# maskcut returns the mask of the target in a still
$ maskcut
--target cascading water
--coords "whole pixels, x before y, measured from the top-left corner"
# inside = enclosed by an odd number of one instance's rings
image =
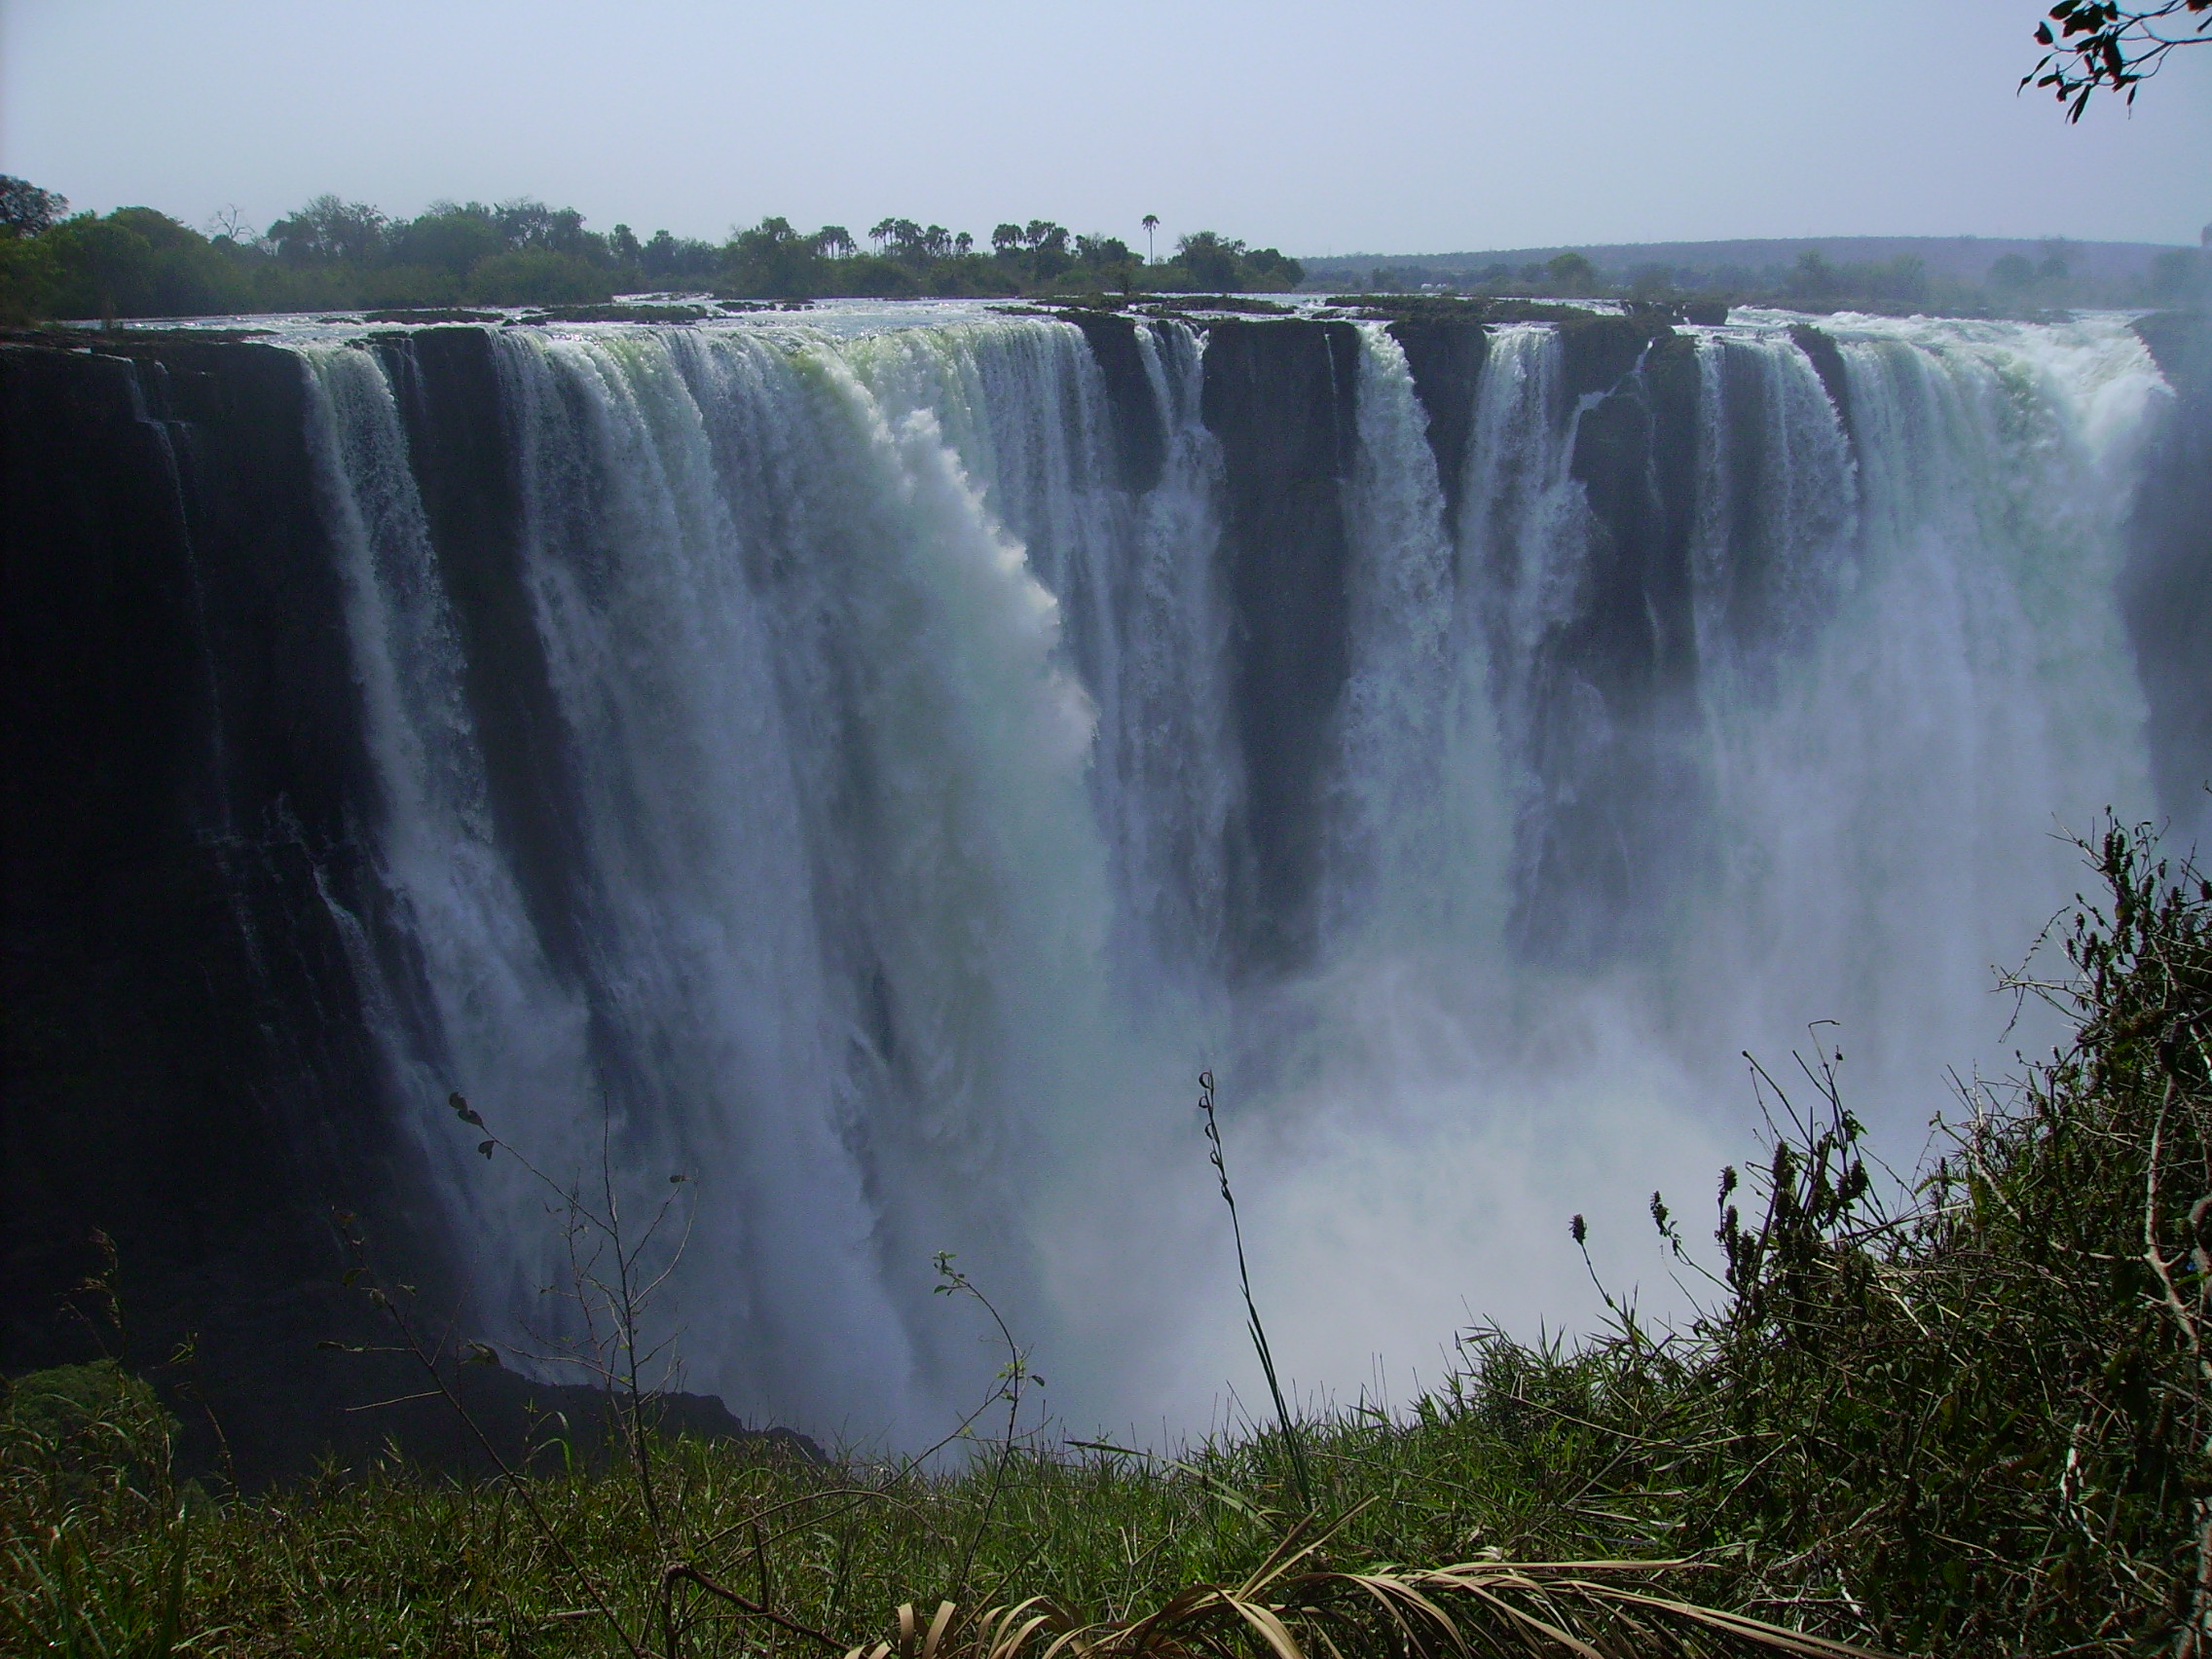
[[[2157,374],[2124,326],[1840,321],[1812,343],[1778,316],[1665,341],[1587,386],[1550,325],[1491,329],[1446,453],[1435,391],[1389,326],[1359,324],[1344,402],[1342,605],[1323,614],[1344,682],[1315,727],[1310,941],[1256,963],[1238,944],[1240,837],[1288,832],[1252,815],[1250,685],[1232,671],[1269,637],[1249,545],[1228,578],[1236,467],[1203,413],[1208,338],[1181,322],[1135,324],[1118,386],[1073,324],[1007,317],[830,333],[797,327],[502,329],[490,341],[515,503],[507,623],[475,553],[440,541],[419,488],[421,378],[408,341],[304,345],[313,458],[348,593],[349,641],[380,793],[377,914],[349,918],[396,1087],[473,1245],[482,1322],[519,1346],[567,1335],[536,1292],[563,1270],[540,1192],[510,1162],[482,1162],[442,1103],[455,1088],[553,1178],[676,1192],[688,1242],[661,1311],[698,1386],[748,1412],[831,1431],[927,1436],[992,1364],[927,1290],[933,1253],[950,1249],[1013,1314],[1073,1425],[1199,1416],[1241,1364],[1206,1173],[1182,1109],[1199,1064],[1219,1072],[1264,1297],[1299,1379],[1343,1387],[1382,1352],[1418,1367],[1467,1317],[1578,1319],[1589,1308],[1563,1219],[1586,1210],[1619,1277],[1656,1271],[1627,1236],[1654,1185],[1689,1192],[1745,1150],[1752,1100],[1729,1055],[1784,1055],[1811,1019],[1841,1020],[1855,1102],[1908,1161],[1949,1067],[2003,1062],[2009,1042],[1990,966],[2017,962],[2074,879],[2051,826],[2148,809],[2142,702],[2114,595],[2122,522]]]

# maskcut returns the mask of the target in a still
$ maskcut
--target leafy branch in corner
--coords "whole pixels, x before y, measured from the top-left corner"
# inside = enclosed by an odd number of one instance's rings
[[[2079,122],[2095,91],[2102,87],[2132,105],[2140,84],[2156,75],[2173,51],[2184,46],[2212,44],[2212,0],[2166,0],[2156,6],[2123,6],[2112,0],[2057,0],[2034,33],[2045,54],[2019,86],[2047,88],[2066,109],[2068,122]],[[2192,16],[2201,18],[2193,25],[2187,20]]]

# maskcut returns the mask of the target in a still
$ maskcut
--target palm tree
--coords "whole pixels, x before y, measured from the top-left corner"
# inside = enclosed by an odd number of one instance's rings
[[[1153,249],[1153,238],[1161,222],[1158,215],[1147,213],[1140,222],[1148,238],[1148,265],[1154,262]]]

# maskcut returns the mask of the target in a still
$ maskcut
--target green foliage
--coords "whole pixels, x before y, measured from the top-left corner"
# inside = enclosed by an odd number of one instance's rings
[[[1224,238],[1212,231],[1201,231],[1178,239],[1176,258],[1149,285],[1167,290],[1213,292],[1275,292],[1292,290],[1304,278],[1303,267],[1272,248],[1251,249],[1241,240]]]
[[[1569,251],[1557,256],[1547,263],[1545,270],[1548,285],[1547,292],[1560,295],[1572,296],[1594,292],[1597,286],[1597,275],[1589,259],[1580,253]]]
[[[166,1465],[168,1445],[177,1427],[149,1385],[109,1359],[32,1372],[8,1383],[0,1404],[0,1430],[18,1450],[27,1449],[51,1470],[74,1476],[115,1477],[143,1483],[149,1472]]]
[[[2131,105],[2142,83],[2156,75],[2170,53],[2185,46],[2212,44],[2212,0],[2164,0],[2153,5],[2121,5],[2113,0],[2057,0],[2033,35],[2046,54],[2019,84],[2049,90],[2064,108],[2069,122],[2079,122],[2095,90],[2124,94],[2124,101]]]
[[[1178,238],[1176,263],[1187,276],[1193,288],[1228,291],[1238,287],[1238,268],[1243,249],[1241,242],[1224,239],[1209,230]]]
[[[1908,254],[1887,262],[1877,261],[1833,265],[1817,249],[1802,253],[1782,286],[1782,300],[1794,308],[1819,311],[1861,309],[1878,312],[1908,310],[1925,303],[1932,289],[1924,262]]]
[[[146,1382],[105,1360],[31,1373],[9,1383],[0,1413],[0,1535],[10,1539],[0,1557],[0,1633],[10,1638],[10,1650],[92,1659],[164,1659],[182,1648],[189,1527],[186,1505],[200,1493],[172,1483],[171,1456],[176,1425]],[[127,1547],[110,1547],[119,1528]]]
[[[22,1538],[10,1547],[10,1564],[19,1580],[19,1593],[0,1603],[0,1626],[22,1643],[21,1651],[64,1656],[68,1659],[162,1659],[203,1643],[180,1640],[187,1567],[188,1517],[181,1509],[166,1530],[160,1560],[127,1560],[103,1550],[70,1517],[49,1528],[41,1539]]]
[[[730,290],[742,297],[775,299],[810,297],[817,289],[820,267],[827,263],[820,250],[830,232],[811,237],[800,234],[783,217],[771,217],[731,239],[723,271]],[[849,241],[843,231],[833,228],[836,238]]]
[[[719,255],[716,289],[736,298],[1081,295],[1143,289],[1288,288],[1299,278],[1298,267],[1272,249],[1251,250],[1207,232],[1184,240],[1185,255],[1170,265],[1149,266],[1121,238],[1075,234],[1049,220],[997,225],[984,252],[970,235],[897,217],[880,220],[866,235],[872,252],[862,253],[843,227],[830,225],[808,236],[777,217],[736,234]]]
[[[64,197],[42,189],[19,177],[0,173],[0,231],[21,237],[36,237],[64,216],[68,203]]]
[[[57,284],[54,257],[41,240],[34,237],[0,233],[0,324],[23,324],[54,314],[53,295]]]
[[[323,1656],[632,1653],[583,1587],[587,1579],[626,1628],[652,1630],[651,1650],[666,1650],[649,1612],[668,1578],[640,1484],[618,1473],[543,1475],[528,1483],[542,1530],[511,1493],[447,1484],[393,1462],[178,1520],[144,1504],[109,1500],[69,1510],[55,1530],[14,1485],[0,1486],[0,1520],[34,1540],[7,1559],[0,1603],[35,1653],[152,1652],[138,1641],[170,1583],[179,1586],[178,1644],[199,1652],[299,1652]],[[883,1635],[901,1604],[979,1609],[1037,1596],[1089,1617],[1125,1619],[1161,1607],[1198,1584],[1237,1584],[1267,1567],[1295,1525],[1272,1455],[1234,1441],[1189,1449],[1172,1462],[1097,1447],[1052,1451],[1003,1442],[957,1470],[857,1456],[824,1466],[758,1443],[675,1441],[657,1447],[664,1526],[679,1559],[716,1587],[775,1612],[781,1624],[692,1584],[682,1590],[671,1623],[682,1654],[755,1654],[772,1639],[783,1651],[838,1653]],[[1561,1451],[1595,1468],[1587,1443],[1537,1433],[1515,1442],[1471,1419],[1447,1423],[1432,1412],[1423,1425],[1351,1413],[1324,1426],[1314,1448],[1331,1498],[1364,1505],[1326,1542],[1333,1562],[1468,1561],[1496,1571],[1495,1552],[1527,1559],[1567,1483],[1545,1461]],[[61,1627],[58,1607],[101,1639],[70,1646],[37,1639]],[[1337,1632],[1346,1656],[1391,1650],[1376,1632],[1360,1642]],[[953,1634],[965,1652],[981,1633],[972,1614]],[[1650,1593],[1654,1577],[1641,1574],[1626,1586]],[[1232,1637],[1225,1652],[1260,1652]]]
[[[85,213],[63,221],[37,238],[46,281],[38,305],[23,308],[78,319],[111,315],[192,315],[237,311],[250,302],[250,289],[236,268],[199,233],[149,207],[122,207],[102,217]]]
[[[578,257],[544,247],[525,247],[489,256],[475,265],[463,289],[465,302],[512,305],[608,301],[614,288],[608,275]],[[404,303],[388,299],[383,303]]]
[[[396,263],[438,270],[458,279],[462,278],[484,262],[509,250],[494,214],[477,203],[465,208],[448,205],[433,208],[397,229],[387,240]]]
[[[292,214],[271,226],[267,237],[279,258],[290,264],[375,263],[385,254],[387,216],[367,203],[346,203],[331,194],[317,197]]]
[[[1688,1539],[1709,1550],[1735,1546],[1761,1578],[1807,1571],[1869,1637],[1910,1650],[2124,1651],[2134,1641],[2202,1641],[2212,1540],[2212,1393],[2201,1344],[2212,1289],[2212,883],[2157,860],[2144,833],[2111,829],[2088,850],[2106,888],[2103,906],[2077,902],[2067,942],[2068,976],[2019,988],[2056,1001],[2079,1020],[2078,1040],[2010,1091],[1979,1086],[1908,1212],[1883,1215],[1828,1061],[1807,1069],[1818,1112],[1789,1122],[1754,1184],[1764,1189],[1764,1221],[1748,1229],[1733,1205],[1733,1172],[1720,1187],[1728,1301],[1684,1337],[1679,1430],[1714,1443],[1704,1480],[1726,1499],[1685,1521]]]
[[[1303,275],[1296,261],[1205,231],[1183,240],[1184,257],[1153,267],[1119,237],[1074,234],[1048,220],[998,226],[986,251],[969,233],[890,217],[871,227],[865,251],[842,225],[803,233],[785,218],[771,216],[717,244],[657,232],[642,241],[626,223],[604,235],[586,229],[580,213],[532,201],[434,203],[413,219],[395,219],[369,203],[319,195],[255,237],[229,220],[212,239],[145,207],[62,220],[63,200],[19,179],[0,177],[0,322],[263,312],[431,309],[490,305],[570,306],[607,303],[616,292],[689,289],[753,300],[856,297],[1080,295],[1141,289],[1286,290]]]

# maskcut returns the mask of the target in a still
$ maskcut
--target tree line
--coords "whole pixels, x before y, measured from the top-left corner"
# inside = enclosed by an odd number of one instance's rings
[[[1703,269],[1652,262],[1622,270],[1600,270],[1586,254],[1569,250],[1539,264],[1499,262],[1480,267],[1399,260],[1357,271],[1336,261],[1312,273],[1312,281],[1340,293],[1356,287],[1370,293],[1436,291],[1476,295],[1608,299],[1669,303],[1704,298],[1810,312],[2024,315],[2068,307],[2187,306],[2212,296],[2212,240],[2202,249],[2176,247],[2157,253],[2140,275],[2110,278],[2079,269],[2066,242],[2053,239],[2035,260],[2014,252],[1997,258],[1978,280],[1935,270],[1915,254],[1873,260],[1833,260],[1818,249],[1805,249],[1790,266],[1714,265]]]
[[[2062,306],[2192,305],[2212,294],[2212,250],[2169,249],[2141,277],[2100,280],[2071,267],[2067,244],[2053,240],[2037,260],[2007,254],[1978,282],[1929,270],[1918,258],[1838,262],[1807,250],[1792,267],[1690,269],[1657,264],[1612,272],[1570,250],[1542,263],[1463,268],[1399,260],[1356,270],[1339,260],[1309,269],[1293,258],[1205,230],[1179,237],[1169,257],[1156,261],[1112,235],[1078,235],[1050,220],[999,223],[987,238],[890,216],[858,234],[835,224],[806,232],[776,216],[715,242],[659,232],[641,240],[626,223],[597,233],[577,210],[532,202],[435,203],[413,218],[395,218],[367,203],[322,195],[258,232],[228,212],[202,231],[147,206],[71,215],[64,198],[18,178],[0,176],[0,321],[507,305],[598,305],[625,292],[692,292],[731,299],[1065,296],[1103,292],[1271,292],[1309,286],[1335,292],[1417,292],[1772,304],[1799,310],[2025,314]]]
[[[859,238],[838,224],[808,232],[771,216],[719,243],[657,232],[643,240],[624,223],[605,233],[587,229],[581,212],[530,200],[497,203],[438,202],[411,219],[324,194],[258,232],[228,212],[203,231],[147,206],[70,215],[66,199],[16,177],[0,177],[0,320],[225,314],[270,312],[607,302],[619,292],[684,291],[756,301],[827,297],[1009,297],[1114,291],[1282,291],[1296,287],[1304,273],[1296,259],[1205,230],[1178,238],[1172,257],[1156,263],[1112,235],[1078,235],[1048,219],[997,225],[984,244],[968,232],[885,217]]]

